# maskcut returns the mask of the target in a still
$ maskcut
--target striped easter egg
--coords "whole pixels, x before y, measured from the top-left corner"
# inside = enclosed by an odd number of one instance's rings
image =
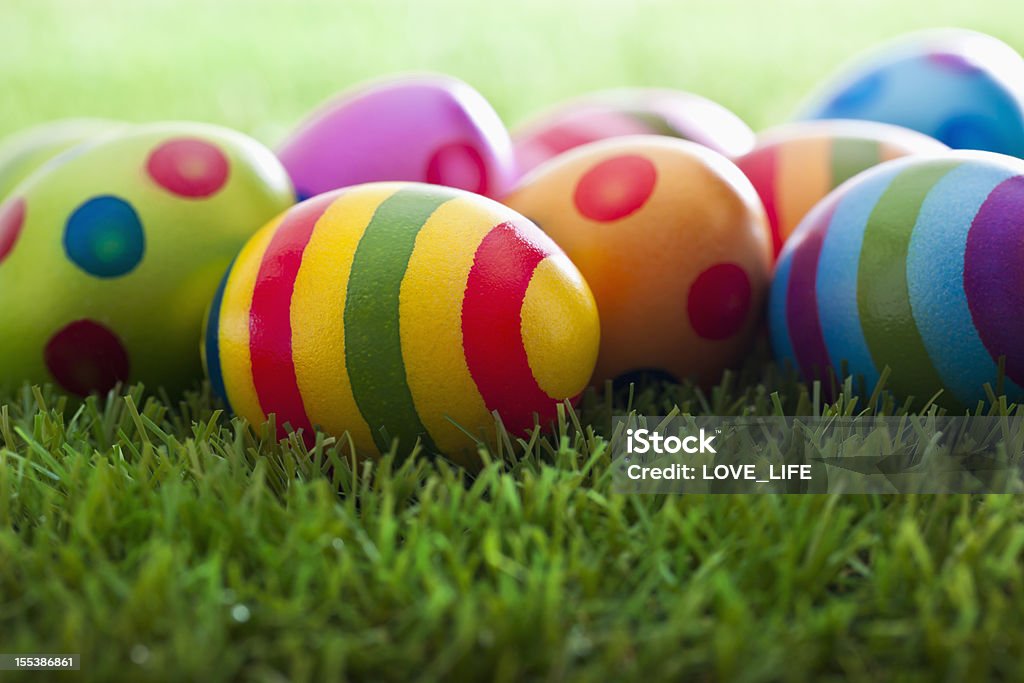
[[[320,195],[292,208],[255,235],[235,260],[212,306],[205,341],[206,366],[211,383],[236,412],[256,424],[275,414],[283,436],[285,423],[309,437],[317,425],[330,434],[348,433],[361,452],[389,451],[394,438],[406,454],[418,439],[424,449],[470,463],[473,441],[467,434],[490,437],[496,411],[512,434],[522,435],[536,424],[550,425],[559,402],[576,397],[587,383],[597,356],[599,326],[595,303],[586,282],[561,250],[529,220],[496,202],[462,190],[408,182],[370,183]]]
[[[942,389],[941,403],[953,407],[971,406],[985,397],[984,383],[996,386],[1000,358],[1005,359],[1004,392],[1016,401],[1024,397],[1024,347],[1020,344],[1024,326],[1024,161],[987,152],[950,152],[937,156],[908,158],[885,163],[860,175],[832,193],[811,212],[784,247],[778,262],[770,296],[771,339],[777,356],[796,365],[807,378],[821,377],[827,369],[862,377],[869,391],[877,382],[884,367],[892,371],[886,386],[900,397],[914,396],[920,403]]]
[[[934,29],[906,34],[869,50],[845,66],[823,84],[803,106],[797,119],[855,119],[883,122],[902,126],[924,133],[956,149],[983,150],[1024,157],[1024,60],[1013,48],[992,36],[964,29]]]
[[[519,174],[526,174],[543,163],[571,149],[599,140],[630,135],[661,135],[688,140],[705,146],[728,157],[734,157],[749,151],[754,143],[754,132],[734,113],[717,103],[695,94],[670,89],[632,87],[593,92],[561,103],[539,114],[517,129],[512,137]]]
[[[774,252],[776,256],[785,241],[808,212],[833,189],[851,177],[882,162],[910,155],[939,153],[948,149],[945,145],[927,136],[905,128],[874,122],[846,120],[829,120],[786,124],[762,132],[754,149],[735,161],[752,182],[765,207],[771,227]]]

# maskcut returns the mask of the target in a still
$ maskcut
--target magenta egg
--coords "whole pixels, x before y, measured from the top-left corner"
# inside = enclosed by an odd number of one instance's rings
[[[514,165],[510,137],[498,115],[482,95],[463,81],[443,75],[423,75],[394,78],[365,84],[336,97],[311,115],[279,148],[278,155],[290,175],[301,199],[342,187],[377,181],[415,181],[455,187],[489,196],[504,195],[513,179]]]

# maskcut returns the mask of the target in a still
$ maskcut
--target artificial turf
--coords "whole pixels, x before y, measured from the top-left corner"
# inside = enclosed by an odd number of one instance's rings
[[[1024,502],[1013,496],[627,496],[612,493],[607,433],[611,415],[630,408],[657,415],[677,407],[700,415],[856,413],[870,402],[851,389],[835,403],[758,357],[710,391],[655,383],[584,400],[579,416],[567,413],[555,433],[527,443],[504,439],[478,475],[421,458],[353,463],[345,444],[322,436],[311,454],[297,437],[279,444],[270,425],[251,427],[220,413],[203,390],[174,401],[139,388],[82,404],[49,389],[25,387],[0,394],[0,652],[81,652],[80,674],[0,674],[0,680],[452,680],[929,680],[1024,679]],[[341,86],[403,68],[450,71],[479,87],[511,122],[548,102],[596,87],[657,84],[694,90],[731,106],[757,128],[782,120],[814,82],[851,52],[904,29],[949,24],[984,29],[1024,49],[1024,7],[1018,2],[718,2],[422,2],[267,2],[8,0],[0,5],[1,133],[54,117],[89,115],[133,120],[183,118],[224,122],[273,143],[305,111]],[[890,400],[882,412],[903,410]]]

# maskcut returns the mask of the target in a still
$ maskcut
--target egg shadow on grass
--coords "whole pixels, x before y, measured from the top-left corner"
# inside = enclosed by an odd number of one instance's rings
[[[614,392],[627,391],[632,383],[637,390],[650,387],[660,387],[667,384],[674,385],[682,384],[680,380],[673,374],[658,368],[641,368],[621,374],[612,380],[612,387]]]

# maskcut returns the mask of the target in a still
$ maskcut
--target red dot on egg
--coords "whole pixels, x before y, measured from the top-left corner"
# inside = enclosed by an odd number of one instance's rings
[[[13,249],[24,226],[26,215],[26,204],[24,199],[19,197],[11,200],[0,206],[0,264],[4,261]]]
[[[738,265],[731,263],[721,263],[712,266],[701,273],[694,282],[689,291],[687,305],[690,322],[697,334],[706,339],[719,340],[729,338],[742,330],[751,309],[751,285],[746,272]]]
[[[109,391],[119,382],[128,381],[130,365],[127,351],[116,334],[100,323],[85,318],[69,324],[53,335],[45,347],[44,356],[46,365],[56,381],[66,390],[81,396]]]
[[[451,143],[436,150],[429,158],[426,171],[426,179],[428,183],[460,188],[481,194],[486,192],[488,179],[484,161],[479,151],[472,145],[465,143]]]
[[[583,216],[594,221],[609,222],[625,218],[642,207],[652,194],[657,178],[656,166],[648,159],[638,155],[626,155],[612,158],[601,162],[586,172],[577,185],[574,198],[576,207]]]
[[[194,138],[180,138],[163,143],[150,154],[146,167],[148,174],[161,187],[178,196],[193,199],[210,197],[222,189],[227,181],[230,169],[228,158],[218,147],[206,141]]]

